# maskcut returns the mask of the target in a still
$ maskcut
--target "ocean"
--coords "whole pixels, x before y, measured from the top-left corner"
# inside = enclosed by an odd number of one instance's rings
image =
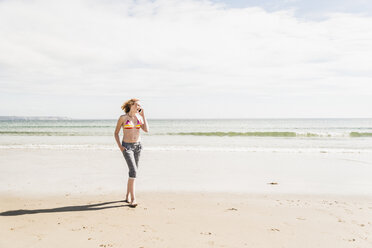
[[[149,134],[141,130],[141,139],[144,150],[155,150],[229,151],[244,152],[275,152],[356,153],[372,153],[372,118],[358,119],[320,119],[183,119],[148,119],[150,130]],[[11,148],[18,149],[26,148],[45,149],[90,149],[113,150],[118,149],[114,136],[117,119],[98,120],[100,119],[82,120],[0,120],[0,149],[7,149]],[[119,136],[122,140],[122,129]]]

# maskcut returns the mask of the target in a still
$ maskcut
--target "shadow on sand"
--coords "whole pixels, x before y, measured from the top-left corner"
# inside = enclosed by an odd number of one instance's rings
[[[55,208],[43,209],[38,209],[30,210],[24,209],[14,210],[2,212],[1,211],[0,216],[15,216],[29,214],[47,213],[64,212],[85,211],[89,211],[107,209],[112,208],[127,207],[131,207],[129,204],[123,205],[122,204],[113,206],[103,206],[104,205],[116,203],[127,203],[123,200],[121,201],[113,201],[94,204],[85,205],[73,206],[68,206]]]

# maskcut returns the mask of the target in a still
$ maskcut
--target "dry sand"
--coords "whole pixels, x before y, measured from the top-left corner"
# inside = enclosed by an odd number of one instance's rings
[[[319,195],[245,194],[207,193],[137,192],[137,198],[139,205],[131,209],[120,194],[102,194],[86,196],[60,195],[37,198],[3,195],[0,199],[0,247],[22,248],[27,247],[168,247],[294,247],[363,247],[368,248],[372,247],[372,199],[368,197]]]

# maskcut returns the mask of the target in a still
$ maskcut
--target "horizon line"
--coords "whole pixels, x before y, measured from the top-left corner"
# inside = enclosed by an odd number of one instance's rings
[[[165,118],[146,118],[149,120],[218,120],[234,120],[255,119],[372,119],[372,117],[254,117],[232,118],[220,118],[216,117],[204,118],[172,118],[169,117]],[[63,116],[0,116],[0,120],[7,120],[4,118],[43,118],[47,119],[54,118],[58,118],[61,120],[117,120],[117,118],[78,118]]]

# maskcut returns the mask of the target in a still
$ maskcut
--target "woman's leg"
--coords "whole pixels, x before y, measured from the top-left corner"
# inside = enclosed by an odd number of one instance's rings
[[[128,178],[127,186],[126,201],[129,202],[130,201],[129,197],[130,191],[130,182]]]
[[[134,146],[133,153],[134,159],[134,163],[135,177],[133,178],[130,177],[128,180],[129,190],[131,197],[130,203],[136,205],[135,188],[135,179],[137,174],[139,162],[140,155],[142,148],[142,146],[140,145],[135,147]]]
[[[135,192],[135,178],[128,178],[128,187],[130,198],[131,196],[130,203],[132,204],[136,203]]]
[[[124,156],[128,166],[129,172],[129,177],[127,185],[127,192],[126,199],[128,199],[129,201],[128,195],[131,198],[130,201],[132,205],[135,203],[135,186],[134,182],[137,174],[137,166],[135,157],[138,157],[132,149],[128,149],[123,152]]]

